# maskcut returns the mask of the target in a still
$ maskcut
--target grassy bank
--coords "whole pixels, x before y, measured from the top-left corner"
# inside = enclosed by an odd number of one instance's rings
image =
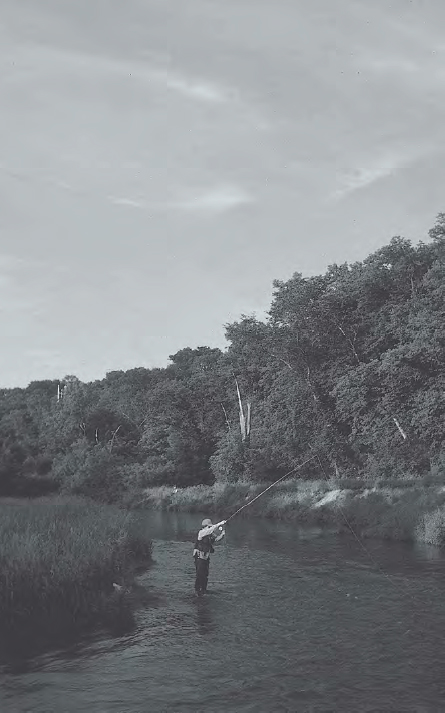
[[[290,479],[278,484],[239,515],[258,516],[293,521],[310,525],[325,525],[336,528],[338,532],[347,532],[352,528],[359,536],[411,541],[415,540],[437,545],[445,544],[445,492],[444,479],[430,477],[425,479],[384,481],[366,483],[362,480],[340,480],[305,481]],[[166,487],[149,488],[145,491],[139,505],[151,509],[216,514],[220,517],[227,517],[266,488],[268,484],[235,483],[177,489]]]
[[[0,631],[10,639],[22,633],[40,629],[49,635],[91,626],[117,614],[122,607],[122,598],[117,595],[112,583],[123,584],[131,582],[136,565],[148,565],[151,560],[151,543],[137,533],[132,518],[116,508],[73,497],[49,497],[36,500],[0,500]]]

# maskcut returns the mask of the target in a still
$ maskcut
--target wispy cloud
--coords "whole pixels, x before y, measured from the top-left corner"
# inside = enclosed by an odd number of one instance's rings
[[[209,190],[197,193],[184,200],[178,201],[175,205],[176,208],[192,212],[215,213],[224,212],[242,205],[254,202],[254,198],[241,188],[236,186],[230,186],[219,186]]]
[[[213,82],[204,81],[196,78],[183,76],[171,71],[151,71],[150,74],[151,79],[163,84],[168,88],[176,91],[188,97],[202,101],[212,103],[223,103],[229,100],[229,92]]]
[[[390,149],[373,159],[363,161],[361,166],[356,167],[337,174],[337,189],[331,194],[331,198],[339,200],[356,191],[367,187],[382,179],[395,175],[399,171],[418,160],[426,156],[432,151],[432,147],[424,147],[397,149]]]
[[[400,87],[412,90],[421,95],[424,91],[439,90],[441,99],[445,75],[443,50],[437,45],[424,48],[418,48],[414,51],[401,50],[397,52],[393,51],[384,51],[359,50],[355,53],[354,64],[362,71],[375,75],[376,79],[393,83],[398,82]]]
[[[237,96],[236,89],[224,86],[210,79],[189,74],[185,74],[174,68],[162,66],[159,59],[148,58],[144,60],[136,59],[127,60],[123,58],[116,59],[109,56],[79,52],[58,48],[44,47],[40,45],[30,45],[26,48],[22,47],[20,61],[26,61],[31,54],[35,73],[51,67],[52,72],[59,73],[61,65],[65,64],[68,70],[75,70],[87,73],[90,77],[92,72],[106,74],[110,73],[127,77],[133,80],[151,83],[180,93],[190,98],[209,103],[223,103]],[[163,57],[162,65],[171,59],[167,54],[167,58]]]
[[[73,73],[83,75],[88,82],[93,82],[100,75],[108,80],[111,77],[124,79],[160,90],[168,90],[196,102],[215,105],[231,105],[246,120],[258,130],[269,131],[275,126],[276,121],[265,115],[263,110],[242,91],[236,83],[222,81],[209,75],[205,70],[201,73],[185,71],[183,67],[176,66],[171,55],[167,53],[140,53],[130,59],[122,57],[114,57],[104,54],[70,50],[66,48],[45,46],[29,42],[14,49],[14,61],[10,74],[10,81],[17,81],[21,75],[19,70],[26,69],[26,77],[36,82],[43,78],[46,83],[51,76],[62,76],[64,83]]]
[[[208,190],[182,191],[183,194],[186,193],[186,197],[171,201],[163,201],[155,202],[145,201],[139,198],[107,196],[107,199],[114,205],[140,209],[145,209],[151,212],[154,211],[166,212],[173,211],[185,211],[195,213],[222,213],[243,205],[255,202],[255,198],[242,188],[238,186],[230,185],[220,185]]]
[[[334,192],[332,197],[339,199],[353,192],[366,187],[381,179],[388,177],[398,169],[401,164],[384,157],[381,162],[377,162],[371,165],[356,168],[338,176],[337,179],[340,185]]]
[[[143,201],[130,198],[120,198],[112,196],[108,196],[108,200],[112,203],[119,206],[124,206],[134,208],[145,208],[146,206]]]

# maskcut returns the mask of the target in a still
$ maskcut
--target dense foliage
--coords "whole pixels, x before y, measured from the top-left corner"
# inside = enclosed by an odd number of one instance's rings
[[[360,263],[329,266],[324,275],[306,278],[297,272],[286,282],[276,281],[268,318],[264,323],[249,315],[226,327],[228,346],[225,351],[208,347],[186,348],[171,356],[167,368],[109,372],[103,380],[85,384],[73,376],[57,381],[32,382],[27,388],[0,390],[0,495],[40,494],[54,490],[109,500],[124,500],[147,487],[160,484],[183,486],[236,480],[259,481],[275,479],[316,453],[320,457],[298,472],[301,478],[319,476],[321,466],[328,475],[362,477],[420,475],[445,469],[445,214],[439,215],[428,242],[415,245],[399,236]]]

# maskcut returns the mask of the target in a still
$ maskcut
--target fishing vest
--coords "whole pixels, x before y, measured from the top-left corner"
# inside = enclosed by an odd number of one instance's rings
[[[198,558],[203,559],[209,559],[210,554],[214,552],[213,543],[213,537],[210,535],[206,535],[201,539],[197,539],[195,545],[195,550],[197,550],[197,554]]]

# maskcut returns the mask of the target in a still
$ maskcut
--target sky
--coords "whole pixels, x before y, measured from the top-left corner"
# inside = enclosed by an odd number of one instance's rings
[[[322,274],[330,263],[361,260],[397,235],[425,241],[438,213],[445,210],[445,42],[443,35],[445,4],[437,0],[95,0],[1,0],[0,47],[0,387],[26,386],[30,381],[76,374],[83,382],[105,377],[106,371],[167,365],[168,357],[184,347],[225,346],[224,325],[251,313],[263,318],[271,302],[273,279],[288,280],[294,272]]]

